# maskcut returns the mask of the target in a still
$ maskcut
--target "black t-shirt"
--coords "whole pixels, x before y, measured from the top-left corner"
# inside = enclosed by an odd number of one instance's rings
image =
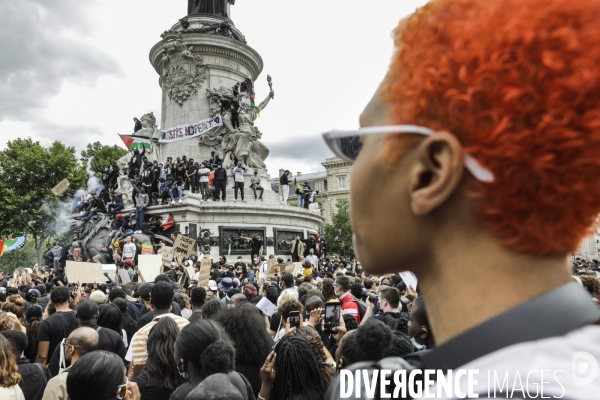
[[[261,248],[262,246],[263,248],[263,241],[255,238],[252,238],[252,248],[251,250],[252,254],[258,254]]]
[[[277,333],[278,331],[281,327],[280,325],[281,321],[281,316],[280,314],[276,312],[271,316],[270,323],[270,330]]]
[[[211,271],[210,276],[210,280],[214,280],[216,281],[217,279],[222,277],[222,276],[221,272],[217,269],[215,269]]]
[[[41,400],[47,383],[52,377],[49,370],[40,364],[34,364],[27,361],[28,360],[20,357],[17,361],[18,372],[22,378],[19,385],[22,390],[26,400]]]
[[[149,310],[145,314],[141,316],[138,322],[137,328],[138,330],[150,322],[154,319],[153,313]],[[175,302],[172,303],[172,308],[171,313],[175,314],[176,315],[181,316],[181,310],[179,305]]]
[[[71,332],[79,327],[79,325],[75,311],[62,312],[58,311],[52,315],[47,319],[43,320],[40,326],[38,337],[39,342],[43,342],[45,341],[49,342],[48,355],[48,359],[50,358],[61,341],[68,336]]]
[[[149,376],[145,373],[141,374],[132,380],[133,382],[137,383],[140,391],[141,399],[146,400],[168,400],[173,392],[172,390],[165,388],[162,384],[157,378],[153,376]]]

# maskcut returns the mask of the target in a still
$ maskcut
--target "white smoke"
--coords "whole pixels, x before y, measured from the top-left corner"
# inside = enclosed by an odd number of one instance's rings
[[[90,159],[86,168],[86,171],[89,177],[87,183],[87,193],[96,193],[99,195],[104,187],[101,180],[91,168],[94,158],[90,158]]]

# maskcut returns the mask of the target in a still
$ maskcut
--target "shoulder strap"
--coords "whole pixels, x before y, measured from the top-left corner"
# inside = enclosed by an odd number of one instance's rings
[[[98,332],[101,332],[99,331],[103,328],[99,326],[96,328],[97,333]]]

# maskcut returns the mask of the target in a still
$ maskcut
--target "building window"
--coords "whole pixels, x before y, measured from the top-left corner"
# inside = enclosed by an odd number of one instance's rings
[[[321,193],[323,192],[323,182],[318,182],[316,183],[316,187],[315,189]]]
[[[346,187],[345,181],[345,177],[338,177],[338,188],[341,189],[345,189]]]

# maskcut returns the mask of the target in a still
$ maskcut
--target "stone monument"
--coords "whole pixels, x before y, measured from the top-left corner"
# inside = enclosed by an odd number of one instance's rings
[[[249,260],[250,244],[239,237],[251,237],[258,233],[265,239],[266,253],[286,255],[290,251],[281,242],[300,234],[304,238],[319,231],[324,221],[320,213],[281,204],[280,196],[271,189],[270,180],[265,163],[270,151],[261,141],[262,134],[255,124],[258,114],[268,116],[268,103],[274,99],[273,80],[268,75],[269,93],[254,93],[253,85],[263,70],[263,60],[257,51],[247,45],[244,35],[237,29],[230,18],[230,9],[236,0],[188,0],[188,14],[161,35],[162,39],[150,51],[150,61],[159,76],[158,82],[162,89],[162,104],[160,129],[152,112],[141,117],[143,129],[135,133],[151,139],[153,147],[151,159],[165,161],[167,156],[175,158],[185,155],[197,161],[209,160],[213,151],[223,161],[223,167],[229,167],[234,155],[245,167],[245,203],[233,201],[233,179],[230,169],[226,203],[202,202],[199,195],[185,192],[183,204],[150,207],[146,215],[171,213],[183,231],[198,239],[204,253],[209,252],[214,258],[221,254],[240,254]],[[257,169],[264,190],[263,201],[254,200],[254,195],[250,187],[250,178]],[[119,161],[127,161],[130,155]],[[245,82],[247,91],[242,91]]]

